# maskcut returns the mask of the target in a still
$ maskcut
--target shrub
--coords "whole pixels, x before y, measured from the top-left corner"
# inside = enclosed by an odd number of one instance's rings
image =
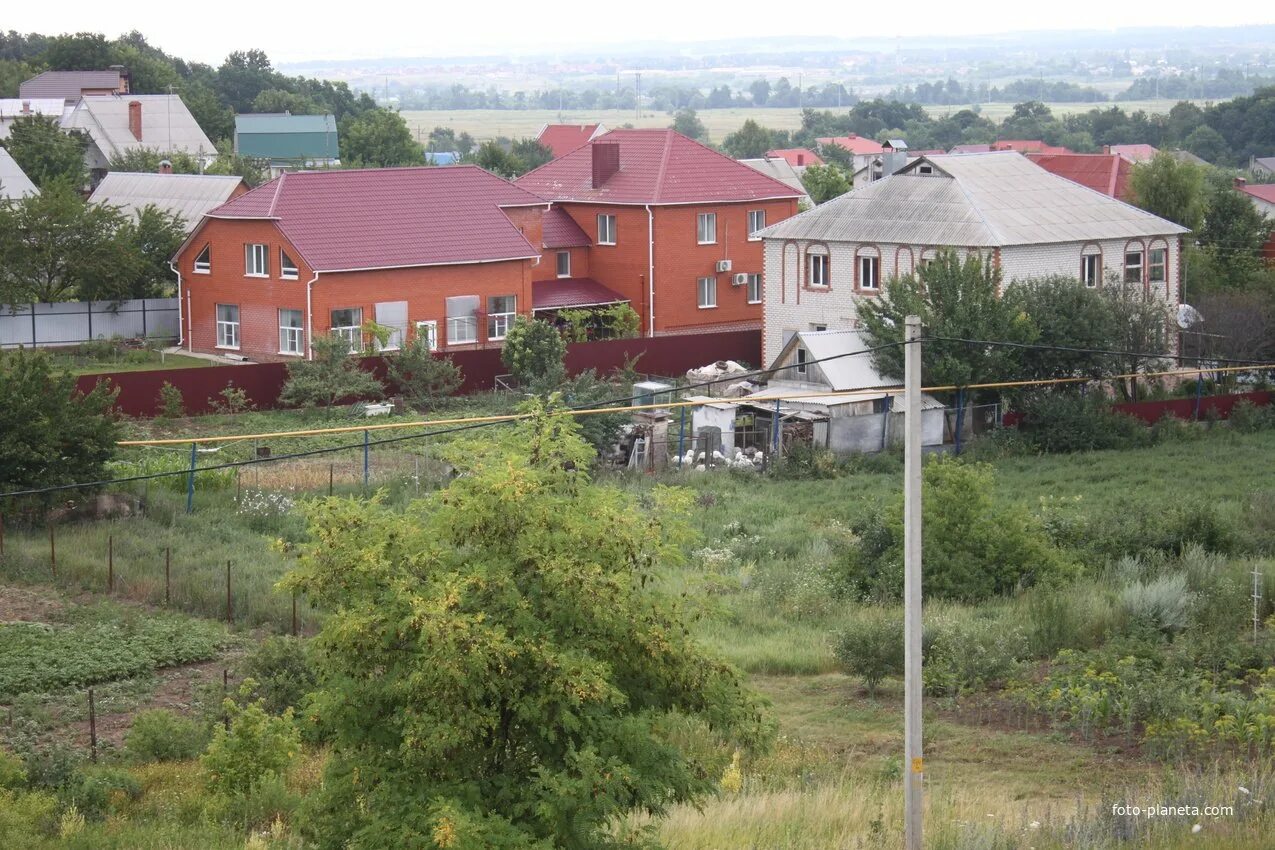
[[[9,790],[16,790],[26,786],[28,777],[26,769],[21,758],[10,753],[0,750],[0,791]]]
[[[215,413],[224,414],[237,414],[251,410],[256,406],[249,400],[245,389],[234,387],[233,380],[214,397],[209,399],[209,406]]]
[[[1050,657],[1063,649],[1076,647],[1081,626],[1080,619],[1070,595],[1048,588],[1032,594],[1027,603],[1028,620],[1027,649],[1033,657]]]
[[[463,374],[450,357],[437,356],[428,348],[428,342],[423,336],[417,335],[409,341],[396,353],[385,358],[387,381],[400,392],[408,406],[418,409],[432,407],[440,399],[456,392],[463,383]]]
[[[300,708],[306,696],[318,686],[317,674],[310,662],[308,644],[304,639],[282,636],[274,636],[262,641],[243,662],[243,674],[256,682],[253,695],[262,701],[262,707],[271,714],[282,715],[288,708]]]
[[[125,738],[125,748],[129,755],[140,761],[171,761],[191,759],[200,754],[208,743],[208,733],[199,723],[166,710],[156,709],[142,712],[138,714]]]
[[[125,799],[134,800],[141,796],[141,785],[129,772],[118,768],[104,767],[90,767],[76,774],[63,790],[61,796],[68,805],[73,806],[88,820],[102,820]]]
[[[159,411],[158,416],[164,419],[182,418],[185,414],[184,398],[181,390],[169,382],[165,380],[158,394]]]
[[[836,477],[839,471],[839,463],[835,454],[826,447],[800,444],[790,446],[781,463],[775,465],[776,477],[794,479],[830,479]]]
[[[15,849],[44,846],[37,837],[52,835],[58,826],[58,801],[53,795],[46,792],[22,793],[0,790],[0,837],[5,837],[6,847]]]
[[[1235,431],[1243,433],[1251,433],[1275,427],[1275,412],[1270,405],[1259,406],[1250,400],[1244,398],[1232,408],[1229,418],[1231,426]]]
[[[834,654],[847,673],[861,678],[870,696],[875,696],[879,684],[885,677],[902,675],[905,657],[902,613],[896,610],[872,609],[859,609],[849,625],[835,638]]]
[[[519,384],[539,392],[556,387],[564,379],[566,346],[561,334],[549,322],[528,319],[519,315],[508,331],[501,352],[502,361]]]
[[[1084,395],[1074,391],[1052,391],[1025,395],[1017,406],[1022,416],[1018,427],[1029,444],[1039,451],[1063,453],[1080,451],[1134,447],[1147,444],[1150,438],[1148,431],[1140,421],[1130,416],[1114,412],[1106,401],[1094,392]]]
[[[331,406],[345,398],[380,398],[385,390],[382,383],[370,373],[360,369],[356,360],[350,356],[350,347],[346,338],[330,335],[316,335],[311,342],[312,360],[292,360],[288,366],[288,376],[279,398],[282,404],[306,407],[317,406]]]
[[[1178,573],[1147,580],[1137,580],[1120,590],[1120,602],[1123,612],[1132,624],[1153,629],[1167,635],[1179,633],[1186,629],[1190,622],[1191,595],[1187,590],[1186,574]]]
[[[1026,656],[1027,640],[1022,631],[995,620],[961,618],[934,628],[930,649],[926,654],[923,676],[926,690],[936,695],[955,695],[979,690],[1005,682],[1016,671],[1019,661]]]
[[[271,775],[280,775],[296,755],[299,745],[299,736],[290,708],[279,718],[265,712],[260,699],[241,708],[234,700],[227,698],[222,705],[230,720],[229,728],[218,727],[210,744],[200,761],[206,775],[208,786],[213,792],[230,796],[250,794],[261,781]],[[247,698],[257,684],[250,679],[245,679],[240,688],[240,698]]]

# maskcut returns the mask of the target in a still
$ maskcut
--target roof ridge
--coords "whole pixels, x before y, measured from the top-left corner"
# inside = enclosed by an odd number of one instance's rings
[[[287,175],[287,171],[282,171],[276,185],[266,217],[275,218],[275,209]]]
[[[653,202],[658,204],[662,198],[664,182],[666,175],[673,141],[674,131],[670,130],[665,130],[664,141],[664,146],[659,169],[656,176],[655,189]]]

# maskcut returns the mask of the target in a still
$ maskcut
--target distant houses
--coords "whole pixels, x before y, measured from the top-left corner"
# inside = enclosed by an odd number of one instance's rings
[[[549,149],[555,159],[560,157],[586,144],[607,132],[607,128],[598,122],[589,124],[545,124],[536,135],[536,140]]]
[[[84,131],[90,141],[85,153],[86,162],[95,183],[105,174],[111,158],[134,150],[143,149],[167,153],[186,153],[205,164],[210,164],[216,157],[217,150],[178,95],[94,95],[80,98],[62,121],[63,129]]]
[[[130,78],[127,70],[120,66],[115,66],[106,70],[72,71],[46,71],[19,84],[19,99],[25,100],[46,99],[56,99],[71,103],[84,96],[101,96],[126,95],[130,93]]]
[[[338,129],[334,115],[294,115],[286,113],[257,113],[236,115],[233,146],[236,154],[268,163],[271,175],[276,177],[283,169],[322,168],[334,167],[340,164]]]
[[[1112,152],[1103,154],[1049,153],[1027,153],[1028,159],[1048,171],[1111,197],[1123,200],[1130,200],[1129,189],[1134,161],[1123,154]]]

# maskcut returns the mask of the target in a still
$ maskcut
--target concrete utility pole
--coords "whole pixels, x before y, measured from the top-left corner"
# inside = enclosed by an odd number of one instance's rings
[[[923,761],[922,742],[922,468],[921,388],[921,319],[917,316],[908,316],[905,320],[905,457],[904,484],[905,515],[904,586],[905,624],[905,756],[904,763],[905,850],[922,850]]]

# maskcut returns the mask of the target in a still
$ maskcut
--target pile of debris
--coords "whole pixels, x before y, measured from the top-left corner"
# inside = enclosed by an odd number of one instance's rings
[[[740,363],[732,360],[723,360],[686,372],[686,378],[691,385],[710,384],[703,388],[703,392],[711,397],[738,398],[753,393],[758,389],[758,385],[743,378],[751,372]],[[738,381],[731,381],[731,377],[739,377]]]

